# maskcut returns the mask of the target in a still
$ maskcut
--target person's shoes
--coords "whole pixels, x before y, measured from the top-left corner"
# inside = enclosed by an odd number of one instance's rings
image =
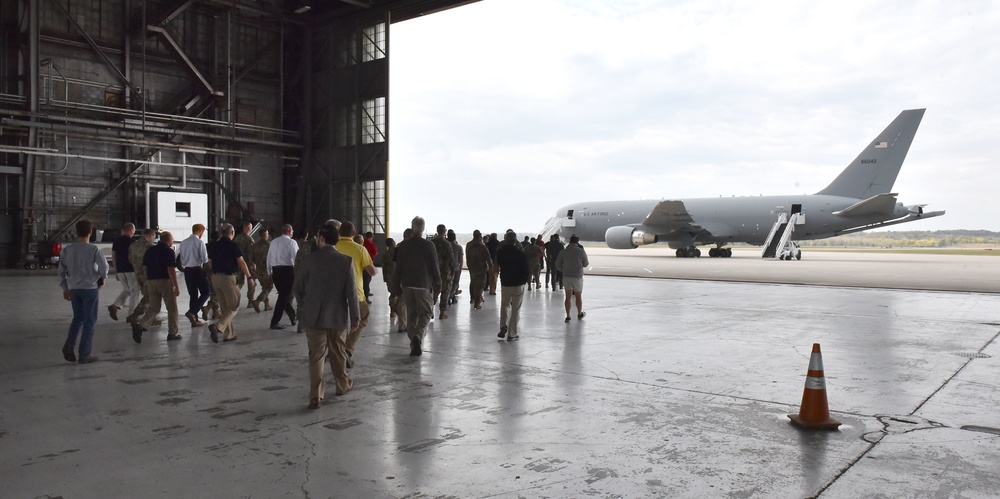
[[[580,312],[578,315],[578,320],[582,320],[586,315],[586,312]]]
[[[86,364],[95,362],[99,360],[100,359],[96,356],[92,356],[87,356],[87,357],[79,359],[79,364]]]
[[[365,300],[367,304],[372,304],[372,301],[371,300],[366,298],[366,300]]]
[[[108,306],[108,310],[110,315],[113,320],[118,321],[118,315],[117,313],[119,309],[120,308],[112,304]]]
[[[390,319],[396,318],[397,314],[393,311],[390,311]]]
[[[189,311],[184,316],[189,319],[192,327],[202,327],[206,324],[198,320],[197,314],[193,313]]]
[[[264,304],[264,311],[272,311],[273,309],[273,308],[269,302],[270,301],[265,301]]]
[[[459,295],[463,292],[461,291],[463,290],[459,289],[455,291],[455,295]]]
[[[141,343],[142,339],[142,333],[145,329],[138,323],[134,321],[131,325],[133,341],[134,340],[136,344]]]
[[[151,325],[154,326],[158,326],[162,325],[163,322],[162,319],[154,319],[154,320]]]
[[[536,289],[540,289],[541,288],[541,284],[536,284]]]
[[[179,340],[183,337],[179,334],[174,333],[176,334],[168,334],[167,338],[165,339],[168,341],[174,341]]]
[[[202,319],[204,320],[208,320],[208,313],[210,309],[210,307],[208,306],[204,306],[202,309]]]
[[[448,318],[447,312],[443,310],[440,312],[439,319],[443,320]]]
[[[270,329],[275,330],[283,330],[287,327],[286,326],[279,324],[271,324],[270,327]]]
[[[321,405],[321,399],[319,398],[312,398],[308,406],[309,409],[319,409]]]
[[[217,306],[213,306],[212,309],[212,319],[215,320],[219,319],[219,318],[221,314],[220,310]]]
[[[498,334],[498,338],[504,338],[506,335],[508,330],[507,326],[502,326]]]
[[[346,361],[346,369],[350,369],[354,367],[354,360],[353,362],[352,354],[348,353],[347,352]]]
[[[297,325],[297,321],[296,318],[290,318],[290,322],[292,326],[296,326]]]
[[[507,341],[512,341],[519,340],[519,335],[516,334],[512,334],[507,337]]]
[[[210,337],[213,343],[218,343],[219,341],[219,332],[218,328],[215,324],[211,324],[208,326],[210,333]]]
[[[498,293],[494,292],[489,292],[489,295],[495,296]]]
[[[250,301],[249,306],[249,308],[254,308],[255,312],[260,313],[260,305],[258,301]]]
[[[406,332],[406,328],[405,326],[401,326],[397,328],[397,333],[404,333]]]
[[[74,351],[73,346],[67,344],[63,346],[62,351],[65,360],[69,362],[76,362],[77,360]]]
[[[229,342],[233,342],[237,340],[239,338],[236,336],[234,336],[230,338],[224,338],[223,341],[225,343]]]
[[[421,342],[418,338],[414,337],[410,339],[411,345],[411,349],[410,356],[422,356]]]
[[[565,323],[570,323],[571,321],[571,319],[568,315],[565,319]]]

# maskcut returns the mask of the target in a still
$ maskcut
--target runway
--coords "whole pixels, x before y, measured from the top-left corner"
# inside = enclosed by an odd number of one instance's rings
[[[773,259],[760,259],[760,248],[736,247],[732,258],[675,258],[673,250],[661,245],[627,250],[614,250],[604,247],[586,247],[592,266],[588,273],[602,275],[739,282],[749,282],[942,291],[1000,293],[1000,256],[958,255],[936,255],[915,251],[908,254],[881,252],[803,250],[803,260],[784,261]]]
[[[234,344],[212,344],[205,329],[181,326],[182,341],[165,343],[165,328],[151,330],[140,345],[132,342],[127,325],[110,320],[104,308],[118,290],[113,279],[102,293],[95,352],[102,361],[82,366],[63,362],[60,351],[71,314],[53,275],[0,273],[0,322],[0,497],[698,497],[792,498],[923,497],[994,497],[1000,488],[1000,294],[964,289],[950,291],[874,288],[901,266],[937,275],[925,262],[884,262],[871,256],[807,253],[801,262],[760,261],[749,257],[689,260],[639,253],[607,256],[592,250],[594,273],[585,278],[586,319],[563,323],[562,294],[545,290],[526,291],[519,342],[497,339],[499,296],[490,296],[482,310],[472,311],[464,298],[447,319],[432,322],[423,357],[409,358],[407,336],[393,332],[379,275],[373,283],[372,320],[356,354],[355,391],[307,411],[308,381],[305,338],[290,332],[267,330],[269,317],[243,308],[237,318],[240,340]],[[808,432],[789,425],[787,414],[799,411],[812,343],[822,344],[831,413],[844,424],[837,432]],[[753,278],[753,272],[803,281],[790,284],[730,281]],[[595,275],[634,272],[624,263],[636,260],[652,280]],[[839,284],[835,273],[848,272],[870,277]],[[969,280],[993,270],[966,271]],[[979,266],[955,262],[953,269]]]

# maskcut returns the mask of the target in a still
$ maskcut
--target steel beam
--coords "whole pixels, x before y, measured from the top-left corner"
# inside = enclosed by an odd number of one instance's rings
[[[164,28],[159,26],[148,25],[146,30],[159,34],[164,41],[169,45],[176,55],[184,64],[188,70],[208,91],[211,95],[218,96],[225,95],[221,92],[215,90],[211,84],[202,74],[188,57],[180,46]]]
[[[142,95],[141,90],[134,86],[127,77],[110,59],[101,49],[85,30],[62,5],[58,0],[50,0],[52,4],[57,7],[77,30],[98,56],[112,71],[117,77],[137,95]],[[28,2],[35,8],[37,8],[37,0]]]

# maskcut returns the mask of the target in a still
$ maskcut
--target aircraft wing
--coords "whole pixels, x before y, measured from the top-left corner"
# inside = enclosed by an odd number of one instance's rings
[[[698,234],[712,236],[725,236],[733,233],[732,228],[724,224],[711,222],[707,224],[695,222],[682,201],[678,200],[665,200],[659,202],[646,217],[641,226],[654,233],[668,238],[675,237],[679,233]]]
[[[647,216],[642,223],[643,226],[655,229],[661,233],[667,233],[681,229],[692,227],[693,219],[686,209],[683,202],[678,200],[665,200],[659,202]]]
[[[892,214],[897,202],[896,193],[884,193],[869,198],[854,204],[842,210],[831,213],[836,216],[851,217],[864,217],[872,215],[877,215]]]

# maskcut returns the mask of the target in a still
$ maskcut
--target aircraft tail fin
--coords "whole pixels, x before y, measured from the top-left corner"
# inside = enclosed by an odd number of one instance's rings
[[[865,199],[881,194],[890,193],[926,109],[903,110],[848,166],[832,183],[816,194]]]

